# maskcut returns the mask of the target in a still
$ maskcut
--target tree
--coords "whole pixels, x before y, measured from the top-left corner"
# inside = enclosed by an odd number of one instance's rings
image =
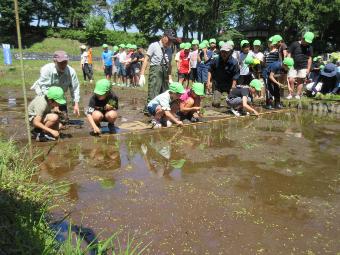
[[[88,16],[85,21],[85,29],[87,37],[88,43],[91,45],[95,45],[102,42],[104,40],[105,36],[105,27],[106,23],[104,17],[100,16]]]

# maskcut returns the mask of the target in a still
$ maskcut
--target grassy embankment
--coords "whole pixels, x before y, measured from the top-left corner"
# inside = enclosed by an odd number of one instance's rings
[[[32,45],[31,47],[23,49],[23,52],[46,53],[53,54],[54,51],[58,50],[62,50],[66,51],[69,55],[80,55],[80,47],[81,43],[75,40],[56,38],[45,38],[42,42],[38,42]],[[4,51],[0,50],[0,86],[20,86],[21,84],[20,61],[13,58],[13,64],[10,66],[4,66],[3,52]],[[39,73],[42,66],[47,63],[49,63],[53,60],[24,60],[24,65],[26,84],[28,90],[39,77]],[[104,78],[101,61],[93,61],[94,73],[94,80]],[[79,61],[70,61],[69,64],[71,66],[76,70],[80,83],[84,85],[82,72],[81,67]],[[102,52],[102,47],[93,47],[93,57],[100,57]],[[16,53],[18,53],[17,49],[11,50],[12,56]],[[148,69],[146,72],[146,77],[148,74]],[[146,86],[142,89],[146,90]]]
[[[128,239],[126,246],[121,247],[119,242],[118,233],[113,234],[111,237],[105,240],[84,245],[82,238],[73,236],[70,228],[68,237],[64,243],[58,243],[55,239],[56,233],[49,228],[48,210],[52,207],[56,207],[59,200],[63,198],[63,187],[59,185],[46,184],[40,183],[35,174],[37,167],[33,160],[29,158],[27,151],[25,149],[19,150],[13,141],[5,141],[0,139],[0,206],[1,210],[0,219],[0,254],[46,254],[50,255],[59,254],[69,255],[78,254],[86,254],[90,250],[96,250],[97,254],[142,254],[148,245],[144,245],[141,241],[138,242],[132,238]]]

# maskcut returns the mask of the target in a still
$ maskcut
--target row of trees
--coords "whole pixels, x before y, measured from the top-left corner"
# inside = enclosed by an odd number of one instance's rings
[[[340,0],[224,0],[169,0],[165,1],[161,0],[119,0],[113,6],[112,15],[113,21],[126,29],[134,25],[142,32],[148,34],[152,34],[164,27],[182,27],[184,36],[185,37],[193,36],[192,32],[197,32],[199,38],[202,36],[206,37],[214,36],[229,31],[233,28],[239,29],[243,27],[259,26],[264,29],[266,29],[271,33],[280,32],[288,35],[295,36],[302,31],[309,30],[314,31],[323,39],[326,37],[337,36],[339,41],[339,29],[335,29],[340,25]]]
[[[238,32],[247,27],[250,28],[259,27],[271,34],[279,32],[288,39],[295,38],[302,32],[307,30],[314,31],[320,40],[339,48],[340,42],[340,32],[338,28],[340,24],[340,0],[199,0],[74,0],[19,0],[21,23],[24,28],[28,28],[35,18],[37,26],[41,26],[41,21],[45,21],[50,27],[56,27],[61,24],[71,28],[84,28],[88,15],[104,17],[106,22],[114,28],[121,27],[124,31],[134,26],[143,34],[148,37],[152,37],[160,30],[166,28],[181,28],[184,37],[191,38],[196,34],[199,39],[219,36],[223,39],[229,39],[230,37],[241,36]],[[0,0],[0,26],[1,32],[13,30],[15,24],[13,10],[13,0]]]

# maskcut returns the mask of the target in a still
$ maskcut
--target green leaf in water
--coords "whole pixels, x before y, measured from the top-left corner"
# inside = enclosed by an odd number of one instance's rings
[[[205,146],[206,145],[202,143],[198,146],[200,150],[204,150]]]
[[[174,168],[178,169],[182,168],[184,164],[186,161],[185,159],[182,159],[178,160],[172,160],[170,161],[170,165]]]
[[[110,189],[114,188],[115,184],[115,181],[111,179],[105,179],[100,181],[100,186],[104,189]]]

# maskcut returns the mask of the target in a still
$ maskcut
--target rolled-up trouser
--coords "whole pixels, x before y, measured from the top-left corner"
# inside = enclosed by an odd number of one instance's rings
[[[148,95],[147,102],[151,101],[153,98],[167,90],[168,90],[168,71],[166,67],[158,65],[153,65],[155,66],[150,66],[148,82]]]
[[[243,106],[243,98],[241,97],[237,97],[235,98],[227,98],[227,100],[226,101],[229,106],[233,108],[240,108],[238,107]],[[251,98],[249,97],[247,97],[247,102],[248,104],[251,103]]]

